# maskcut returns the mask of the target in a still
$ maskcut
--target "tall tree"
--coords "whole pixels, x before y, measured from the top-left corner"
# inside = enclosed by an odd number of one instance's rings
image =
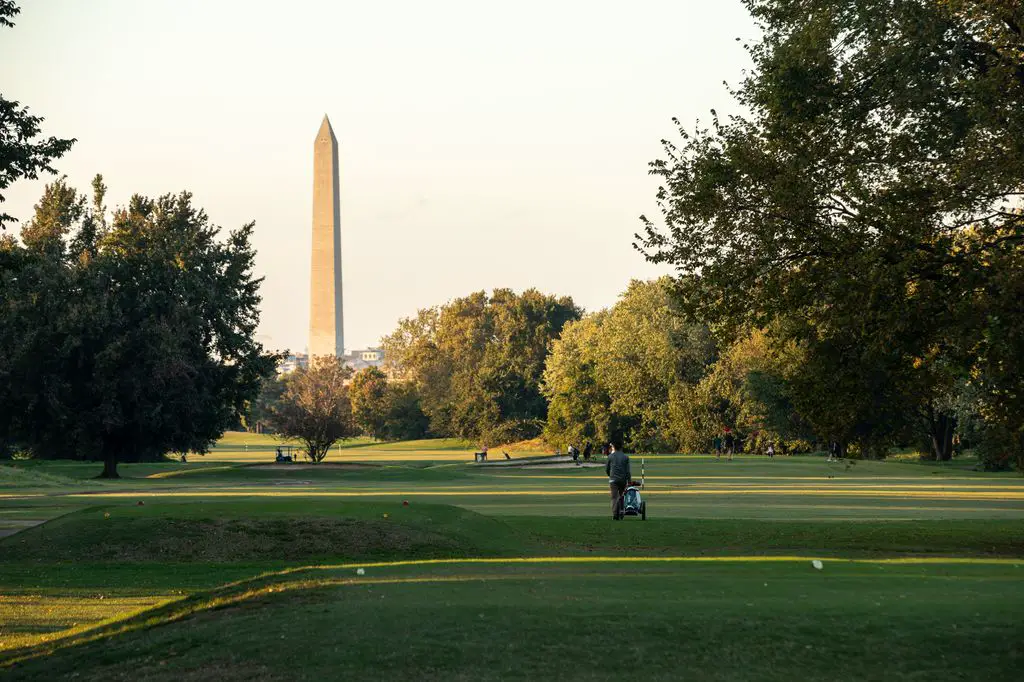
[[[35,179],[41,172],[56,173],[50,164],[69,150],[75,139],[40,138],[42,118],[30,114],[28,109],[16,101],[8,100],[0,94],[0,205],[5,201],[4,192],[14,182],[22,178]],[[21,10],[13,0],[1,0],[0,5],[0,27],[14,27],[13,19]],[[6,223],[15,221],[14,217],[0,210],[0,229],[6,229]]]
[[[118,210],[108,228],[62,180],[49,185],[24,233],[26,245],[0,252],[0,285],[5,303],[4,325],[0,326],[0,400],[6,417],[0,425],[38,457],[103,459],[103,477],[117,477],[117,463],[161,456],[166,452],[203,451],[237,420],[272,370],[276,359],[254,340],[258,317],[260,279],[253,276],[252,223],[228,234],[225,240],[187,193],[152,200],[135,195],[126,209]]]
[[[794,392],[790,375],[802,366],[804,360],[793,344],[775,344],[763,330],[753,330],[739,336],[734,342],[722,350],[717,360],[698,384],[683,392],[671,404],[673,429],[683,448],[696,451],[708,451],[715,437],[730,432],[750,449],[763,449],[769,443],[782,442],[792,449],[808,449],[814,433],[794,403]]]
[[[636,243],[653,261],[673,264],[680,270],[682,299],[688,311],[715,324],[752,323],[760,328],[785,318],[790,323],[776,327],[801,344],[819,376],[837,384],[834,401],[818,402],[820,423],[830,423],[830,437],[849,437],[867,444],[882,441],[907,406],[907,392],[919,403],[937,405],[944,367],[958,362],[967,373],[991,321],[977,318],[975,293],[1003,275],[998,267],[1024,239],[1024,220],[1014,206],[1024,191],[1024,12],[1020,3],[974,0],[878,0],[744,0],[764,36],[750,49],[755,68],[734,94],[749,114],[688,131],[680,128],[682,144],[665,143],[665,157],[651,166],[664,183],[658,194],[664,224],[647,221]],[[1018,391],[1019,377],[996,371],[992,390]]]

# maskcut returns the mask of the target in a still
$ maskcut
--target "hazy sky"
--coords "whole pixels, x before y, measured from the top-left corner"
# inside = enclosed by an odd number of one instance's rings
[[[0,92],[46,118],[44,133],[79,138],[57,167],[82,191],[98,171],[109,185],[108,205],[124,204],[133,192],[154,195],[188,189],[216,224],[229,228],[256,221],[257,271],[264,276],[262,330],[274,348],[304,349],[307,342],[313,139],[326,112],[340,142],[346,347],[359,348],[375,343],[404,316],[476,290],[507,287],[570,295],[589,311],[611,305],[630,279],[660,275],[630,245],[641,214],[655,215],[656,179],[647,175],[647,163],[660,155],[660,139],[674,137],[673,115],[690,125],[714,108],[727,113],[733,106],[723,80],[736,84],[749,61],[737,38],[750,39],[755,29],[738,0],[456,2],[445,0],[398,2],[302,0],[275,3],[237,0],[24,0],[16,28],[0,30]],[[5,211],[26,220],[42,190],[42,181],[14,184]]]

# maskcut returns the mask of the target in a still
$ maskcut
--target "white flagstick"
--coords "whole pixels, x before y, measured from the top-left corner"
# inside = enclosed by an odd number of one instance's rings
[[[644,489],[645,487],[645,475],[644,471],[645,461],[642,456],[641,463],[641,488]]]

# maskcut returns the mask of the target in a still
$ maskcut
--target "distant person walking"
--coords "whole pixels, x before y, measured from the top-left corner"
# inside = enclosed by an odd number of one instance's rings
[[[768,446],[767,451],[767,455],[769,458],[773,458],[775,453],[774,445],[775,444],[771,443]]]
[[[717,458],[720,458],[722,453],[722,438],[719,436],[715,436],[713,440],[713,450]]]
[[[592,453],[592,445],[589,441],[586,442],[584,447],[583,454],[584,461],[590,461]]]
[[[612,501],[613,520],[620,520],[623,516],[622,512],[623,496],[626,488],[631,478],[630,460],[626,454],[620,451],[616,443],[610,443],[610,451],[606,463],[606,475],[608,476]]]
[[[827,461],[837,461],[841,459],[841,451],[839,443],[836,441],[832,441],[829,446],[829,455]]]

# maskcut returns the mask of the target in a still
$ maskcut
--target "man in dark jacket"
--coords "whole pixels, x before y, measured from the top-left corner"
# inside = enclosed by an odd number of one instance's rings
[[[618,520],[622,518],[622,506],[625,489],[631,479],[630,461],[628,456],[620,450],[615,443],[610,443],[610,451],[606,463],[606,471],[609,481],[612,503],[613,519]]]

